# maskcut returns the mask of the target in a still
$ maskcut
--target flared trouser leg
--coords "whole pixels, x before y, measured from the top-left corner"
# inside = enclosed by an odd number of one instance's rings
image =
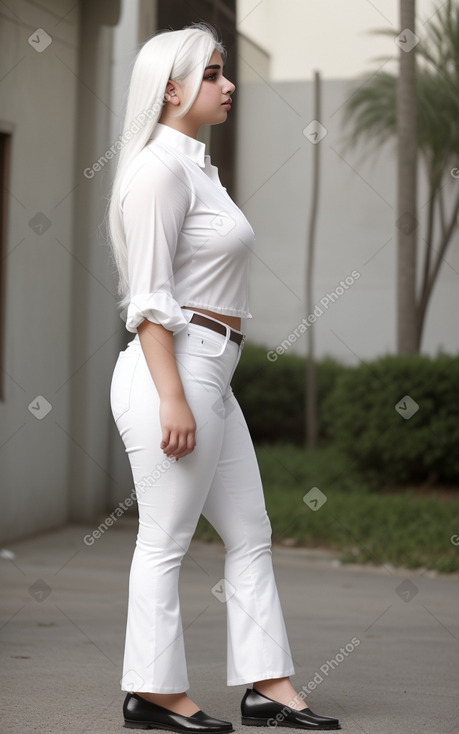
[[[265,504],[261,478],[251,438],[240,406],[229,387],[224,400],[226,411],[224,437],[217,467],[202,513],[218,532],[224,542],[226,551],[224,572],[227,613],[227,685],[238,685],[268,678],[280,677],[295,674],[272,564],[271,539],[272,531]]]

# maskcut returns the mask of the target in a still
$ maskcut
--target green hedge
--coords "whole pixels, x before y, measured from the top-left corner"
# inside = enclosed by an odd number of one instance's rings
[[[432,481],[450,483],[459,482],[459,358],[442,354],[435,359],[416,355],[407,357],[387,356],[357,367],[344,366],[329,358],[317,363],[317,376],[320,438],[324,442],[332,442],[355,464],[358,471],[381,484]],[[297,355],[284,354],[273,363],[267,359],[267,349],[247,344],[231,384],[245,414],[253,439],[258,442],[289,442],[304,446],[305,360]],[[401,416],[409,414],[411,398],[420,408],[407,420]],[[402,400],[400,412],[394,406]],[[408,395],[406,405],[402,399]]]
[[[284,354],[274,362],[267,360],[268,349],[248,344],[244,348],[240,361],[232,381],[233,390],[242,408],[254,440],[271,442],[284,441],[291,442],[297,445],[304,445],[305,437],[304,417],[305,395],[305,360],[299,356]],[[338,375],[343,371],[343,367],[333,360],[327,359],[317,364],[317,378],[318,400],[320,406],[328,393],[332,390]],[[326,438],[323,426],[319,426],[321,437]]]
[[[381,482],[393,482],[400,483],[425,481],[453,483],[459,481],[459,358],[443,355],[434,359],[416,355],[407,357],[387,356],[371,363],[343,371],[338,378],[333,390],[322,405],[322,416],[331,438],[357,464],[359,469],[369,475],[379,477]],[[408,419],[401,416],[409,414],[411,399],[420,407]],[[402,400],[400,414],[394,407]]]

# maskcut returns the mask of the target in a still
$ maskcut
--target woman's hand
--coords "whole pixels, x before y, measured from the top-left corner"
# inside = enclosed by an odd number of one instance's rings
[[[175,358],[172,332],[165,329],[162,325],[151,322],[145,319],[138,327],[139,337],[146,361],[159,395],[160,401],[159,414],[162,437],[160,447],[168,457],[182,458],[194,450],[196,443],[195,439],[196,427],[194,417],[186,400]]]
[[[192,452],[196,445],[195,435],[196,431],[196,423],[190,408],[184,396],[160,398],[160,423],[162,431],[162,439],[160,447],[168,457],[182,458]]]

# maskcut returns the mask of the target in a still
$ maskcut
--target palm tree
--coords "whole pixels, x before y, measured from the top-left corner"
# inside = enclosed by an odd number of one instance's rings
[[[419,285],[416,289],[414,270],[411,286],[415,293],[414,326],[414,350],[420,351],[427,308],[446,252],[457,228],[459,211],[459,191],[455,196],[450,211],[446,212],[445,193],[451,184],[455,184],[458,176],[459,148],[459,5],[449,0],[437,9],[432,20],[427,23],[425,33],[416,46],[416,105],[417,127],[416,148],[427,175],[429,193],[424,240]],[[360,140],[380,145],[397,136],[399,115],[397,103],[398,77],[385,71],[378,71],[349,98],[344,107],[344,124],[352,123],[352,130],[345,144],[352,147]],[[399,351],[412,351],[413,344],[403,344],[399,343]],[[394,30],[377,31],[394,37]],[[415,247],[414,262],[421,260]],[[398,313],[399,322],[407,315]],[[398,327],[399,338],[403,331]],[[400,185],[404,182],[399,178]]]

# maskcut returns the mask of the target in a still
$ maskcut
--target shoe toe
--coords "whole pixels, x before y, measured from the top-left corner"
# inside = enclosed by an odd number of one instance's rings
[[[273,726],[301,728],[311,730],[340,729],[339,719],[333,717],[322,716],[314,713],[309,707],[299,710],[295,709],[267,697],[251,688],[247,690],[241,702],[242,723],[246,725],[261,726]]]
[[[234,731],[233,727],[231,722],[218,719],[214,717],[210,716],[206,713],[201,710],[194,714],[189,718],[197,721],[207,728],[205,729],[209,731],[222,732],[230,732]]]

